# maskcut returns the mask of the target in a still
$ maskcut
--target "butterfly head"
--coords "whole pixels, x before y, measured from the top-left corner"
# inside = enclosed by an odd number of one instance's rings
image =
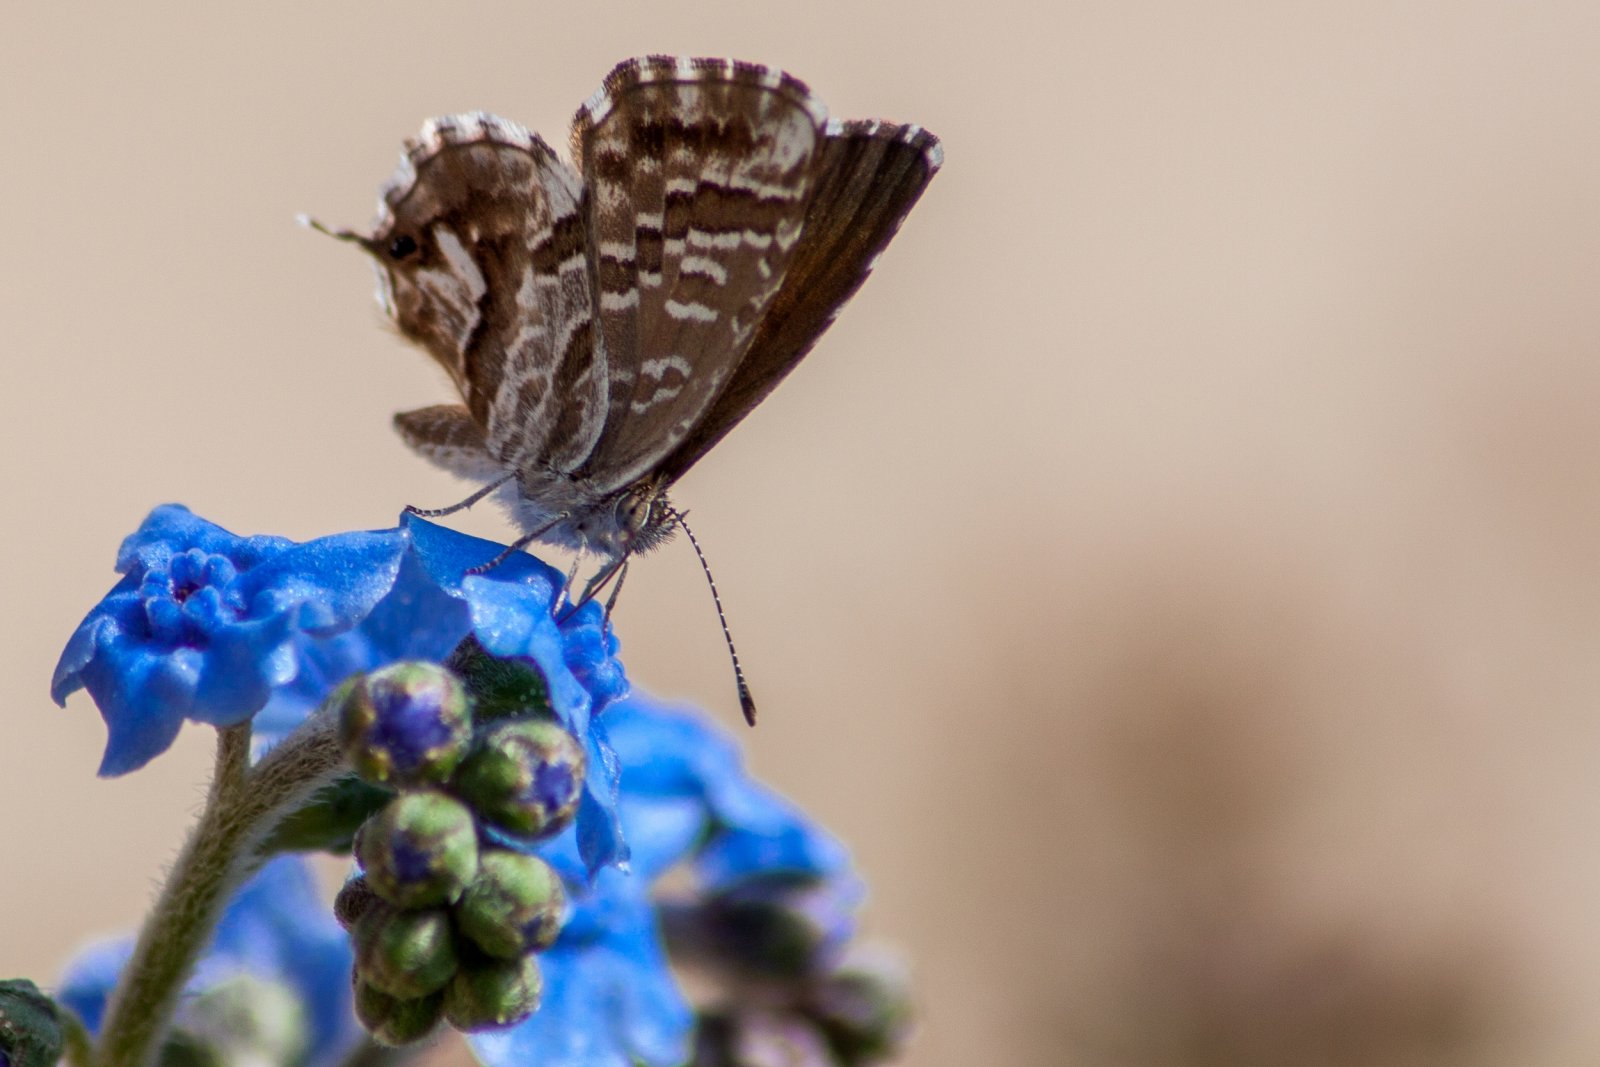
[[[652,482],[644,482],[629,488],[615,498],[612,515],[615,533],[616,550],[620,553],[629,554],[646,551],[655,548],[670,538],[676,526],[677,514],[667,499],[665,487]]]

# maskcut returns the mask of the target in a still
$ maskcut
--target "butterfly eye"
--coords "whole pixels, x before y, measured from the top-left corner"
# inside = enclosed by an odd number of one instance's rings
[[[410,235],[402,235],[395,238],[391,243],[388,250],[389,256],[395,260],[403,260],[417,251],[418,247],[417,243]]]

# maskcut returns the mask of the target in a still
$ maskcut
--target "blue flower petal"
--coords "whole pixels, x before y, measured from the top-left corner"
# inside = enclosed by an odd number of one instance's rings
[[[121,938],[95,943],[82,950],[69,966],[55,994],[56,998],[75,1012],[91,1033],[98,1033],[103,1021],[104,1012],[119,975],[131,956],[133,949],[133,938]]]
[[[344,1055],[361,1033],[353,1017],[350,971],[353,958],[347,934],[335,922],[316,885],[310,868],[298,857],[282,857],[271,861],[235,895],[216,931],[209,956],[230,961],[253,974],[282,981],[299,993],[311,1019],[310,1043],[313,1061]]]
[[[354,627],[393,584],[405,542],[398,530],[339,534],[300,544],[278,537],[239,537],[174,504],[156,508],[118,550],[117,568],[125,575],[72,635],[52,677],[52,696],[60,703],[77,688],[88,688],[109,728],[101,774],[119,774],[138,768],[169,747],[184,718],[226,727],[249,719],[267,703],[274,690],[294,680],[300,667],[295,644],[304,636],[321,636]]]
[[[618,757],[625,768],[623,784],[625,795],[680,796],[701,798],[710,816],[725,829],[710,841],[697,863],[701,876],[717,886],[730,885],[751,874],[770,874],[780,871],[797,876],[828,877],[849,868],[848,851],[786,801],[744,773],[734,742],[698,713],[663,708],[642,697],[620,701],[608,712],[607,725]]]
[[[469,1035],[469,1042],[480,1060],[491,1067],[669,1067],[687,1060],[694,1014],[674,982],[657,935],[653,910],[644,900],[634,900],[631,907],[618,907],[604,936],[589,940],[564,937],[540,958],[545,990],[541,1008],[529,1019],[510,1030]]]
[[[621,767],[608,739],[606,727],[596,719],[584,736],[588,764],[574,829],[578,849],[590,873],[611,865],[626,866],[630,860],[630,847],[626,840],[617,809]]]
[[[470,611],[464,600],[443,590],[411,551],[403,555],[391,588],[355,629],[323,639],[300,638],[297,645],[298,671],[291,683],[277,687],[254,721],[254,735],[258,754],[273,745],[307,717],[345,678],[403,660],[443,661],[471,630]]]

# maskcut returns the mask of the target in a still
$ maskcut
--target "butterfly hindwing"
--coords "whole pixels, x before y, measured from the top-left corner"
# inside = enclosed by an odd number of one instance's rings
[[[816,171],[814,155],[821,142],[826,112],[802,84],[774,70],[720,60],[688,60],[653,57],[620,65],[576,118],[572,145],[586,185],[588,228],[599,330],[609,370],[609,397],[603,432],[579,474],[604,493],[649,475],[664,456],[689,436],[734,372],[783,282],[799,242]]]
[[[440,468],[461,477],[477,480],[488,480],[504,472],[504,465],[489,452],[483,429],[463,405],[450,404],[433,406],[397,414],[394,418],[395,428],[406,445]]]
[[[777,386],[811,349],[849,299],[857,291],[942,162],[938,140],[919,126],[868,121],[830,122],[818,162],[816,184],[803,225],[801,239],[778,293],[769,303],[746,354],[716,400],[687,437],[659,467],[667,483],[676,480]]]
[[[403,155],[401,169],[384,192],[379,224],[372,240],[386,282],[388,302],[401,333],[421,343],[452,375],[489,453],[506,466],[575,464],[589,453],[603,421],[606,380],[593,345],[586,249],[578,179],[547,145],[518,126],[492,116],[473,114],[431,120]]]

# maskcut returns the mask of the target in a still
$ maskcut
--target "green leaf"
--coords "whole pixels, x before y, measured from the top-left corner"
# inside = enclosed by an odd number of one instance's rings
[[[342,776],[315,794],[309,802],[283,820],[260,845],[258,851],[263,858],[283,852],[325,851],[337,854],[349,854],[356,831],[366,819],[384,806],[394,795],[392,791],[367,783],[353,774]]]
[[[445,665],[464,680],[473,698],[473,713],[477,722],[484,722],[500,718],[536,716],[554,718],[544,678],[532,664],[492,656],[470,635],[454,651]]]

